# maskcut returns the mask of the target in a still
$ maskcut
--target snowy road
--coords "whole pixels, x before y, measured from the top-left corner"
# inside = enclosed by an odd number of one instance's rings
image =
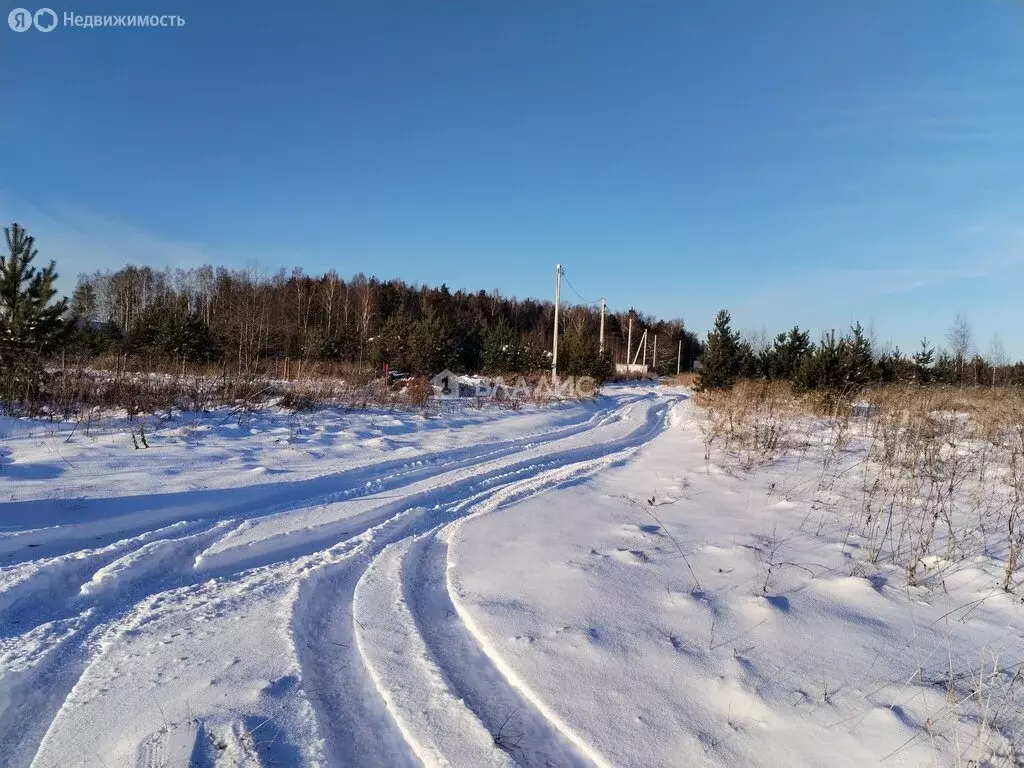
[[[851,436],[843,458],[826,473],[812,421],[793,454],[748,471],[705,442],[701,412],[682,392],[660,387],[612,387],[592,402],[515,412],[487,408],[425,419],[421,414],[325,411],[297,414],[269,410],[242,421],[187,413],[147,425],[150,449],[134,450],[126,421],[114,419],[90,430],[15,420],[0,421],[0,766],[196,768],[332,766],[575,767],[867,766],[1024,765],[1024,602],[998,587],[1002,562],[989,554],[965,559],[932,586],[909,586],[899,566],[869,560],[858,532],[865,447]]]
[[[105,486],[108,496],[65,505],[38,498],[7,503],[5,521],[16,521],[0,538],[3,592],[0,598],[0,753],[10,766],[123,765],[580,765],[595,764],[585,744],[505,675],[464,622],[443,620],[460,614],[446,588],[447,537],[460,523],[622,462],[659,433],[681,395],[624,389],[592,406],[541,419],[506,415],[501,430],[470,424],[442,447],[384,461],[372,450],[339,469],[293,482],[253,483],[163,493],[119,493],[116,479]],[[196,477],[217,472],[217,464],[199,460],[190,469]],[[515,711],[515,740],[501,728],[510,711]],[[333,466],[329,450],[315,454],[323,466]],[[152,455],[142,452],[128,457],[144,463]],[[99,458],[93,471],[111,471]]]

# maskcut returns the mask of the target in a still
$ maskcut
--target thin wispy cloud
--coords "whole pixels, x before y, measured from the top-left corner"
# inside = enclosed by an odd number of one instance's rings
[[[1024,100],[1024,77],[1011,77],[1001,87],[982,90],[969,88],[913,91],[901,90],[890,95],[876,91],[859,103],[834,107],[808,123],[804,136],[861,138],[884,141],[914,141],[944,143],[988,144],[1019,143],[1024,140],[1024,117],[1006,113]]]
[[[784,327],[793,323],[808,324],[813,331],[847,327],[852,320],[869,321],[872,312],[886,312],[905,303],[920,305],[922,298],[931,296],[945,307],[953,306],[975,316],[990,315],[989,323],[999,322],[986,305],[984,297],[1005,286],[1008,280],[1019,280],[1024,272],[1024,228],[1018,223],[1024,219],[1010,208],[948,226],[947,231],[938,233],[938,240],[945,244],[942,252],[898,256],[868,264],[847,260],[813,266],[804,263],[792,269],[780,270],[776,276],[749,288],[740,295],[722,296],[722,304],[737,308],[743,317],[772,320],[769,325]],[[945,316],[923,315],[911,325],[888,328],[905,345],[916,335],[940,336]],[[1001,327],[997,325],[979,328],[983,335]],[[1018,356],[1019,339],[1010,339]]]
[[[99,270],[117,270],[128,264],[147,265],[157,269],[187,269],[204,265],[239,267],[254,267],[272,270],[291,265],[274,262],[275,253],[254,253],[250,250],[213,248],[201,243],[173,240],[74,203],[58,202],[42,207],[25,202],[0,191],[0,219],[6,225],[17,221],[35,237],[41,260],[57,262],[61,288],[66,292],[70,291],[78,275]]]

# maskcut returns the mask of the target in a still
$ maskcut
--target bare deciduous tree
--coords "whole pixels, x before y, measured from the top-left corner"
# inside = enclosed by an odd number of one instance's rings
[[[992,373],[992,378],[991,382],[992,386],[996,386],[998,382],[998,377],[1001,373],[1001,369],[1005,367],[1008,363],[1008,358],[998,333],[993,336],[989,354],[989,361],[991,365]]]
[[[963,384],[965,363],[973,345],[973,336],[971,328],[965,316],[958,312],[953,324],[947,332],[947,336],[956,367],[959,383]]]

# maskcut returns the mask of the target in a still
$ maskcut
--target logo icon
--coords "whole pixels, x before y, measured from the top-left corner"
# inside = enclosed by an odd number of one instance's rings
[[[51,32],[58,26],[58,18],[56,13],[52,8],[39,8],[35,13],[25,8],[16,8],[10,11],[8,17],[9,28],[17,32],[25,32],[33,27],[42,32]]]
[[[8,16],[8,23],[11,29],[17,32],[22,32],[26,31],[32,27],[33,19],[33,15],[31,11],[23,8],[16,8],[11,10]]]
[[[58,22],[56,13],[51,8],[40,8],[35,14],[33,19],[35,27],[42,32],[50,32],[57,26]]]

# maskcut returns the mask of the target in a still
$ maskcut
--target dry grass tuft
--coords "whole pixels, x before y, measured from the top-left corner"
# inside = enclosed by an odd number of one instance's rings
[[[854,518],[842,521],[851,535],[861,536],[869,562],[875,565],[892,564],[903,570],[909,585],[936,584],[962,564],[990,558],[1002,563],[1001,589],[1010,592],[1022,589],[1021,572],[1024,568],[1024,391],[1009,389],[925,387],[901,385],[879,386],[862,391],[854,398],[795,393],[786,382],[743,381],[732,390],[697,393],[694,401],[705,409],[704,435],[708,462],[713,450],[721,450],[747,470],[783,458],[798,448],[803,459],[813,447],[823,467],[812,507],[822,511],[819,531],[826,525],[825,510]],[[858,504],[844,503],[853,493]],[[835,490],[842,484],[846,495]]]
[[[746,469],[778,459],[777,472],[787,472],[786,455],[797,448],[795,482],[785,493],[807,503],[808,513],[800,528],[819,536],[826,531],[858,553],[856,570],[901,573],[909,593],[946,590],[948,578],[959,571],[990,586],[981,601],[1010,593],[1015,604],[1024,599],[1024,391],[1011,389],[957,388],[893,385],[872,387],[855,395],[824,397],[795,393],[785,384],[744,381],[731,392],[697,393],[694,400],[704,408],[705,460],[709,463],[713,451],[723,453],[726,465],[737,462]],[[947,705],[928,719],[927,732],[931,739],[952,739],[957,766],[1018,766],[1024,737],[1024,667],[1017,652],[1007,653],[1005,638],[978,649],[947,648],[949,670],[937,669],[933,660],[919,658],[913,680],[947,691]],[[980,601],[972,601],[942,617],[948,621],[965,621]],[[813,473],[806,472],[807,461],[817,463]]]
[[[426,378],[421,376],[411,379],[405,387],[405,393],[411,405],[415,407],[423,407],[427,405],[432,393],[432,387],[430,383]]]
[[[665,376],[661,378],[661,384],[668,386],[694,388],[698,376],[696,372],[684,372],[677,375]]]
[[[734,389],[699,392],[694,394],[695,402],[706,409],[707,418],[703,427],[706,448],[719,447],[738,458],[745,469],[769,462],[785,454],[794,447],[794,421],[805,411],[806,405],[793,391],[788,381],[740,381]]]

